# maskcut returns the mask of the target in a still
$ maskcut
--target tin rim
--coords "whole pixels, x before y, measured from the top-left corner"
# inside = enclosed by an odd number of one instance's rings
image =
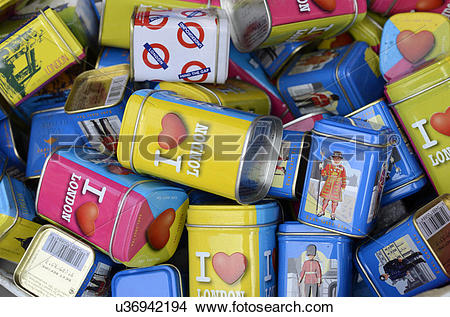
[[[31,119],[33,119],[33,116],[39,114],[43,113],[50,112],[58,110],[64,110],[64,106],[60,107],[58,107],[47,109],[37,111],[32,113],[31,115]]]
[[[294,232],[290,233],[284,232],[277,232],[277,235],[286,236],[318,236],[316,235],[323,236],[333,236],[349,238],[345,236],[335,233],[330,232],[326,233],[308,233]]]
[[[16,197],[12,184],[10,176],[8,174],[4,174],[5,171],[4,171],[1,177],[2,180],[5,175],[8,180],[9,185],[11,190],[12,197],[14,202],[14,206],[16,211],[13,223],[4,231],[1,233],[0,237],[0,241],[4,238],[5,238],[9,231],[15,226],[18,221],[19,217],[19,210],[17,201]]]
[[[294,197],[298,197],[296,196],[297,188],[297,184],[299,173],[299,167],[301,162],[303,158],[303,154],[306,136],[309,134],[307,133],[305,133],[302,135],[301,146],[299,149],[299,155],[294,176],[293,184],[292,189],[292,196]],[[309,152],[306,154],[305,152],[305,157],[309,157]],[[306,165],[305,167],[305,174],[306,172]]]
[[[388,8],[382,15],[385,16],[389,15],[390,12],[393,8],[397,2],[397,0],[393,0]]]
[[[283,125],[283,129],[285,129],[297,123],[310,118],[314,116],[324,114],[329,112],[323,109],[320,109],[320,110],[310,113],[309,113],[298,118]]]
[[[353,20],[342,30],[335,35],[334,35],[329,38],[332,38],[340,35],[348,31],[355,23],[359,15],[359,11],[358,0],[354,0],[354,7],[355,11],[353,16]]]
[[[395,106],[406,101],[424,93],[446,83],[446,82],[450,81],[450,77],[447,78],[426,88],[404,98],[400,100],[389,104],[389,106]]]
[[[130,49],[129,47],[130,55],[129,53],[130,62],[129,66],[130,70],[130,80],[133,81],[135,76],[134,69],[134,30],[136,14],[139,7],[138,5],[135,5],[131,16],[130,23]],[[106,2],[106,0],[102,1]]]
[[[343,94],[349,105],[354,112],[355,108],[352,102],[349,97],[349,96],[342,83],[340,78],[339,73],[340,67],[345,59],[349,54],[351,50],[355,47],[356,43],[357,42],[355,42],[351,44],[346,51],[342,56],[336,67],[335,73],[335,77],[338,84]],[[358,0],[354,0],[356,1]]]
[[[341,235],[353,238],[362,239],[367,237],[368,235],[369,234],[361,235],[356,235],[343,232],[332,229],[309,223],[299,219],[296,219],[301,223],[310,226],[320,229],[336,233],[340,235]]]
[[[106,6],[106,0],[102,0],[101,8],[102,6],[100,19],[99,26],[98,44],[101,48],[102,44],[101,42],[102,36],[102,31],[104,23],[104,18]]]
[[[352,112],[344,116],[344,117],[349,118],[371,107],[372,106],[377,104],[383,101],[385,101],[384,97],[381,98],[366,105],[360,108],[359,108]]]
[[[422,179],[423,178],[425,178],[425,174],[421,174],[421,175],[412,180],[409,181],[403,184],[396,187],[385,192],[383,192],[383,195],[386,195],[391,193],[397,190],[407,186],[416,182]]]
[[[267,227],[271,226],[276,225],[280,222],[278,221],[279,220],[268,223],[256,225],[202,225],[190,224],[186,224],[184,225],[188,228],[192,227],[193,228],[221,228],[225,229],[230,228],[256,228]]]
[[[269,79],[273,80],[277,78],[278,78],[283,71],[284,69],[290,62],[295,55],[311,43],[307,41],[301,45],[299,45],[296,49],[291,52],[289,56],[285,59]]]
[[[390,143],[380,144],[373,144],[347,138],[329,134],[319,132],[313,129],[311,132],[320,136],[332,138],[340,140],[358,144],[371,147],[381,148],[385,148],[391,146],[391,144]]]

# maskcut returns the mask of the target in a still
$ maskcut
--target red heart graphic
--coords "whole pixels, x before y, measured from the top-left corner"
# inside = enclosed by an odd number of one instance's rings
[[[419,11],[430,11],[438,8],[444,4],[444,1],[442,0],[419,0],[416,4],[416,10]]]
[[[447,136],[450,136],[450,108],[449,106],[445,112],[446,113],[440,113],[438,112],[433,114],[430,119],[431,126],[438,132]]]
[[[235,283],[237,281],[244,275],[247,265],[247,261],[246,256],[239,252],[234,253],[230,256],[222,252],[219,252],[214,255],[212,259],[212,264],[215,271],[220,278],[226,283],[230,285]]]
[[[150,244],[154,249],[159,250],[163,248],[167,243],[170,237],[170,228],[174,221],[176,216],[175,210],[173,208],[169,208],[162,212],[150,225],[147,231],[147,237]]]
[[[313,0],[314,3],[322,9],[326,11],[333,11],[336,7],[336,0]]]
[[[171,149],[176,147],[184,141],[187,136],[187,130],[182,120],[177,114],[173,113],[168,113],[162,118],[161,122],[162,130],[158,137],[158,142],[159,146],[163,149]]]
[[[396,40],[397,46],[400,52],[405,59],[414,64],[418,63],[420,61],[432,50],[434,46],[435,40],[433,33],[429,31],[423,31],[416,33],[409,30],[406,30],[399,33]]]
[[[95,231],[95,221],[98,217],[99,211],[97,204],[93,202],[84,202],[76,211],[76,219],[79,226],[84,235],[89,236],[94,235]]]

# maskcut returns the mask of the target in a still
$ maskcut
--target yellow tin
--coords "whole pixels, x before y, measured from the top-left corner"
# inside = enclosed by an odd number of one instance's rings
[[[233,79],[228,79],[225,84],[216,85],[210,84],[192,84],[169,82],[160,82],[156,89],[168,90],[173,91],[184,97],[196,100],[217,104],[221,106],[227,107],[263,115],[269,115],[271,108],[271,101],[265,92],[259,88],[241,80]]]
[[[368,12],[365,18],[361,22],[357,23],[349,29],[349,32],[356,41],[362,41],[367,43],[378,52],[381,41],[381,37],[383,28],[386,18],[380,17],[376,17],[375,18],[376,14]]]
[[[256,205],[242,206],[232,204],[220,205],[191,205],[188,210],[187,222],[189,254],[189,275],[190,297],[265,297],[276,296],[276,234],[276,230],[279,217],[279,205],[274,201],[264,201]]]
[[[442,195],[450,191],[450,147],[450,107],[448,103],[450,99],[450,55],[430,65],[386,86],[386,92],[391,101],[391,105],[400,121],[437,192]]]
[[[57,76],[70,66],[83,58],[85,54],[82,46],[54,10],[48,8],[26,24],[0,43],[0,62],[3,66],[0,70],[0,93],[11,106],[18,105],[38,90],[53,78]]]

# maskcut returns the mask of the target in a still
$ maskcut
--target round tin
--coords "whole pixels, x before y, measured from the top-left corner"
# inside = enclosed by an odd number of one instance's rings
[[[261,116],[233,109],[220,107],[216,105],[184,98],[170,91],[140,90],[132,95],[128,102],[125,112],[118,145],[118,160],[124,166],[140,173],[145,173],[236,200],[241,203],[251,203],[263,199],[267,193],[273,178],[282,136],[282,125],[280,119],[272,116]],[[224,142],[233,142],[234,149],[223,146]],[[267,150],[264,155],[257,154],[263,148]]]
[[[265,201],[259,204],[243,206],[231,204],[227,205],[191,205],[188,210],[187,224],[189,244],[189,281],[191,297],[238,297],[259,296],[263,297],[276,296],[276,278],[274,261],[276,252],[276,241],[275,234],[280,213],[278,204],[274,201]]]
[[[112,297],[181,297],[183,293],[181,277],[179,270],[173,265],[164,264],[151,267],[143,268],[130,269],[118,272],[114,276],[111,283],[111,287]]]
[[[278,232],[279,268],[278,281],[278,297],[343,297],[351,295],[352,275],[352,240],[345,236],[298,223],[293,220],[280,225]]]

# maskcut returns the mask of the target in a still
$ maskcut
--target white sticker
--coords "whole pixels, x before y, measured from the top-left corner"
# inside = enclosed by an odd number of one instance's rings
[[[117,76],[112,79],[108,94],[105,103],[105,105],[114,105],[118,103],[121,100],[125,90],[128,80],[128,75],[124,75],[120,76]]]
[[[425,237],[426,241],[427,240],[437,233],[449,223],[450,223],[450,211],[445,203],[441,201],[425,213],[419,217],[418,217],[416,221],[418,226]]]
[[[44,251],[75,268],[79,271],[81,271],[89,256],[89,252],[75,245],[69,241],[61,237],[54,233],[51,233],[47,239],[42,249]]]

